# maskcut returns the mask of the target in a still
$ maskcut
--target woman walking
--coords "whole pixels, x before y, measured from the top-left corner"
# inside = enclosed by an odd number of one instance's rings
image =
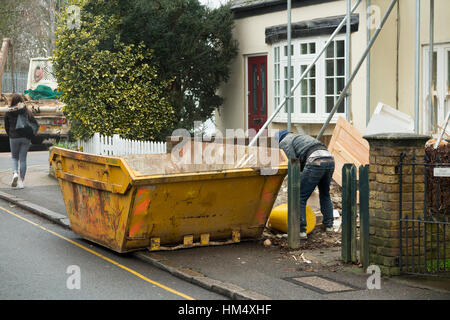
[[[10,107],[9,106],[4,119],[6,132],[9,137],[12,158],[13,176],[10,187],[24,189],[24,182],[27,166],[26,159],[27,161],[27,155],[31,142],[31,137],[25,136],[16,130],[17,117],[21,114],[23,114],[27,116],[30,122],[34,122],[37,126],[37,122],[23,102],[22,96],[18,94],[13,94]],[[19,170],[19,162],[20,164],[20,173]]]

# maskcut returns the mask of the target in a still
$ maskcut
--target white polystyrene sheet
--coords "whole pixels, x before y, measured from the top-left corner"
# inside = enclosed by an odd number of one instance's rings
[[[414,133],[414,120],[410,116],[399,111],[389,106],[382,103],[379,103],[369,122],[365,131],[363,135],[370,135],[384,133]]]

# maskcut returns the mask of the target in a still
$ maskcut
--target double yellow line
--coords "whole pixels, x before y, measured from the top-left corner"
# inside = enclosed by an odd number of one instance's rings
[[[91,253],[112,264],[136,276],[145,281],[161,288],[174,294],[189,300],[194,300],[194,298],[175,290],[168,287],[162,284],[150,279],[147,277],[107,257],[74,241],[55,232],[36,223],[13,212],[7,209],[0,206],[1,210],[16,217],[37,227],[66,241],[86,251]]]

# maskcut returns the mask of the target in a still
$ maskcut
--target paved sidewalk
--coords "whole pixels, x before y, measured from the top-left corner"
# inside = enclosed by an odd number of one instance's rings
[[[203,247],[170,251],[149,252],[144,250],[134,253],[135,256],[188,281],[235,299],[275,299],[279,300],[330,299],[450,299],[450,281],[441,279],[435,280],[402,277],[382,278],[381,289],[368,290],[367,285],[368,275],[356,266],[343,266],[340,261],[340,248],[336,247],[313,250],[299,250],[293,251],[277,246],[264,246],[263,240],[250,242],[244,242],[232,245]],[[25,190],[14,190],[9,187],[10,172],[0,171],[0,197],[43,216],[63,226],[70,228],[61,192],[56,179],[48,176],[48,166],[38,164],[34,167],[30,166],[27,176]]]

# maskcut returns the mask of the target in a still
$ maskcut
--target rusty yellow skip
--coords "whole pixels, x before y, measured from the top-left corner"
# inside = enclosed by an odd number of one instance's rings
[[[261,170],[255,167],[236,168],[223,166],[219,169],[212,166],[204,166],[200,169],[192,170],[175,166],[170,158],[170,154],[152,155],[138,155],[118,157],[94,155],[60,148],[53,148],[49,159],[58,179],[64,199],[72,230],[87,239],[121,253],[146,248],[157,250],[238,242],[245,239],[256,239],[261,235],[283,180],[287,172],[287,158],[283,152],[277,150],[280,161],[275,174],[264,175]]]

